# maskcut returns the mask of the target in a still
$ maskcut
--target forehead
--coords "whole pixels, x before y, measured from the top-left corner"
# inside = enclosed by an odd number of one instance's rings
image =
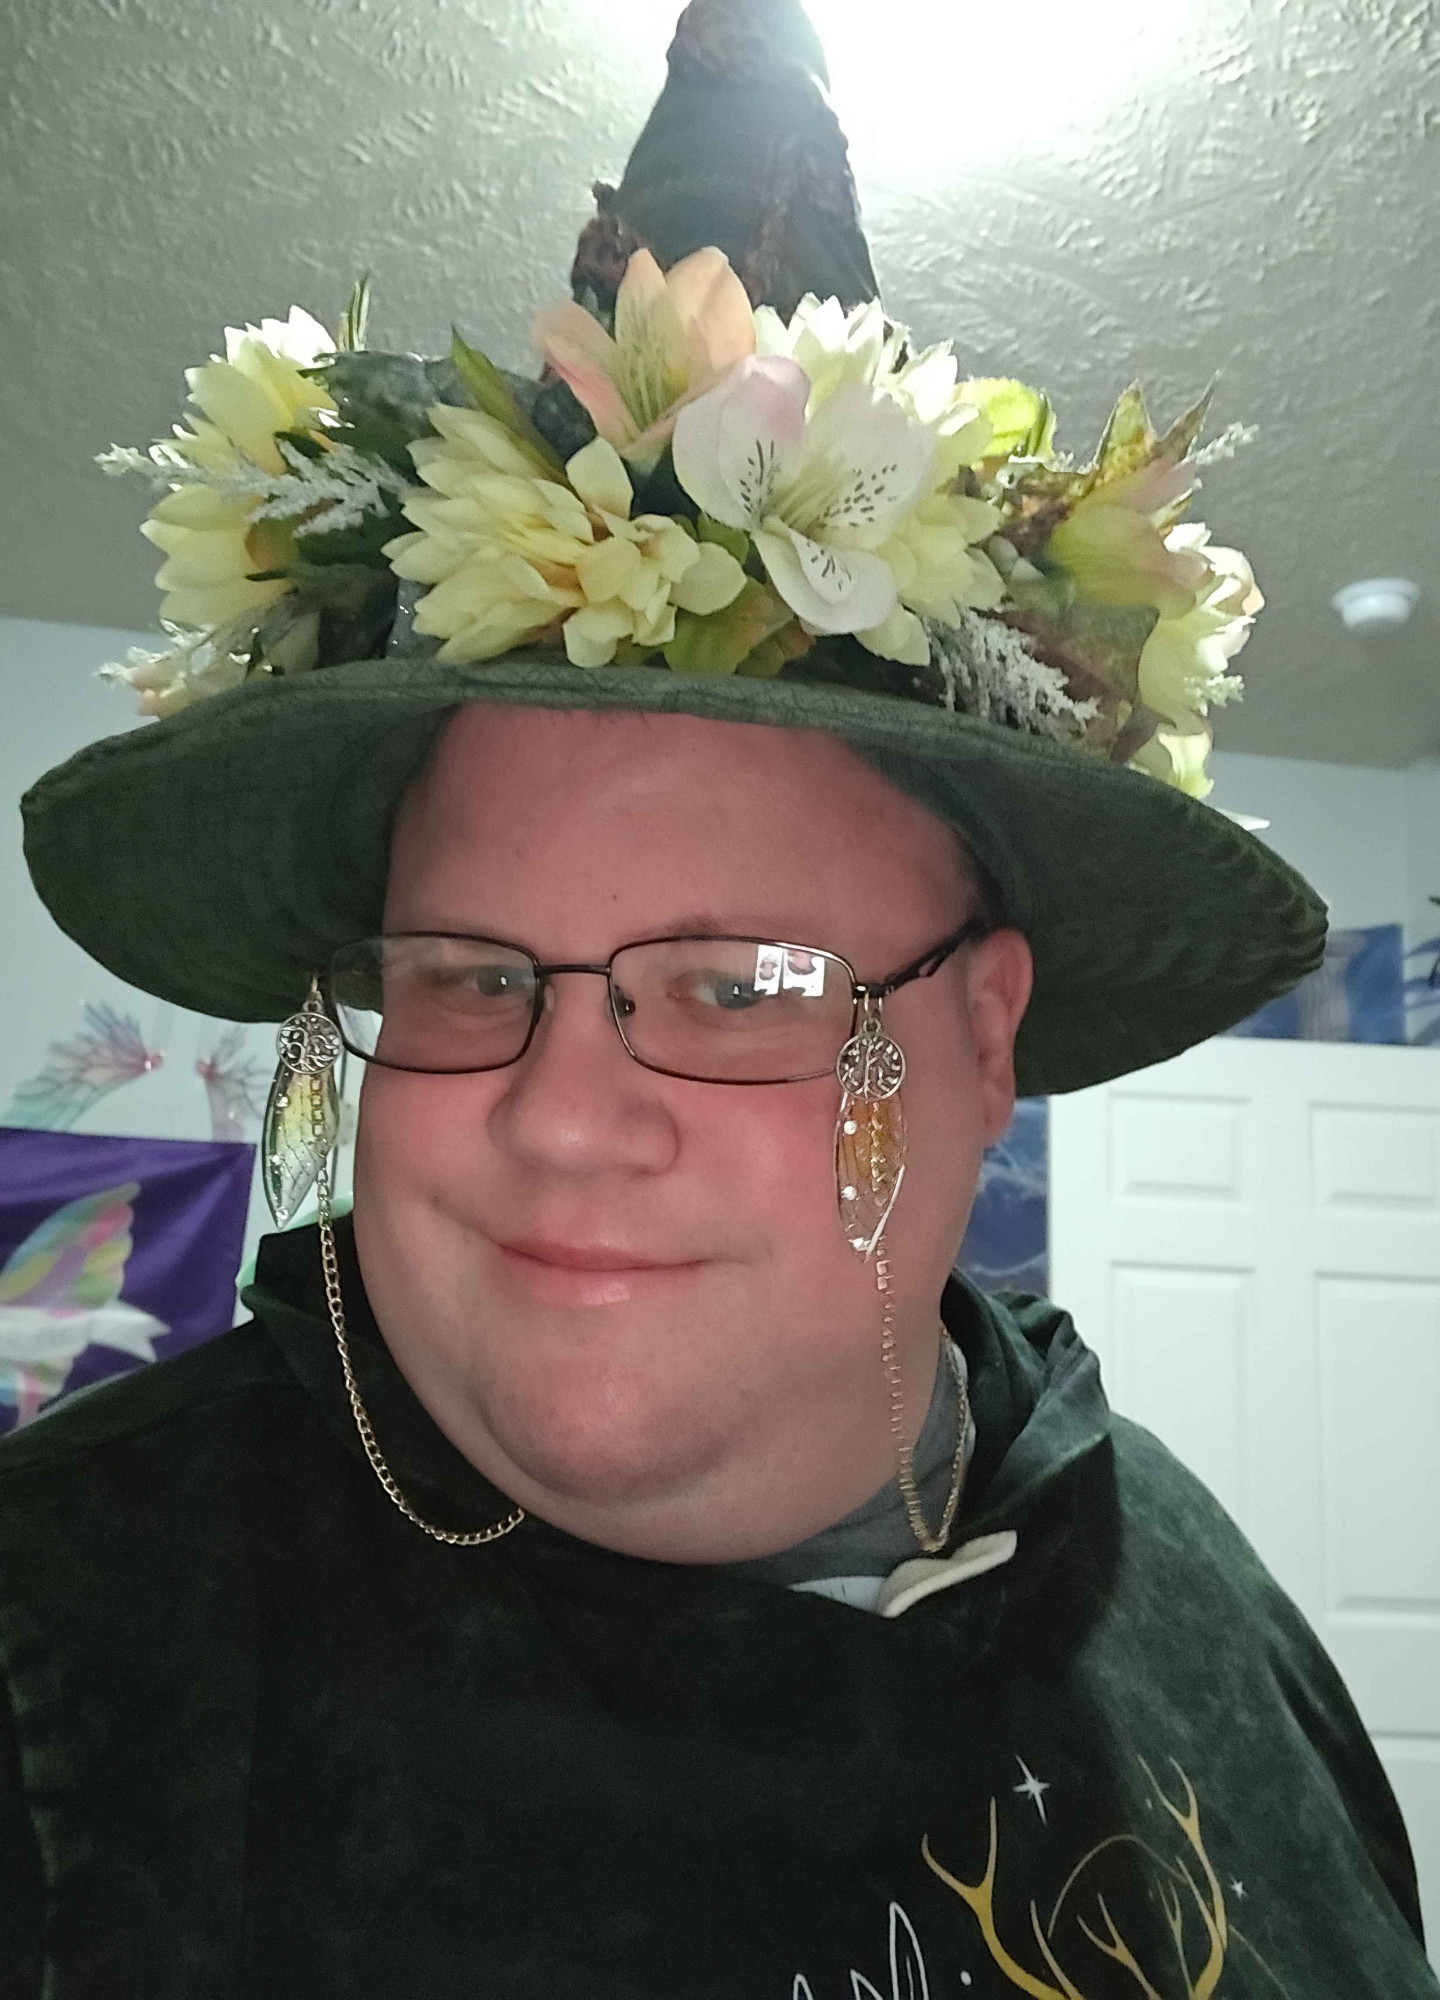
[[[966,878],[952,831],[883,778],[837,738],[822,732],[630,712],[557,712],[476,704],[452,717],[401,808],[393,844],[385,920],[388,928],[492,928],[548,950],[610,950],[621,941],[707,916],[716,927],[764,931],[844,947],[910,942],[951,924],[962,906]]]

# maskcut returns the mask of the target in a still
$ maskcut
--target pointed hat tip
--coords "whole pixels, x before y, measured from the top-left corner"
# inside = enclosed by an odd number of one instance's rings
[[[607,315],[629,255],[643,245],[667,268],[695,250],[713,245],[724,251],[756,304],[767,303],[788,317],[806,292],[838,297],[847,308],[874,298],[879,291],[863,230],[844,135],[825,94],[827,71],[822,45],[800,0],[692,0],[681,15],[669,50],[667,82],[636,145],[619,189],[597,185],[598,218],[583,233],[571,281],[576,298]]]

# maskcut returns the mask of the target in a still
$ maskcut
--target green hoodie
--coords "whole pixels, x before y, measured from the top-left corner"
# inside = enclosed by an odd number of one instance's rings
[[[1162,2000],[1433,2000],[1406,1837],[1388,1784],[1344,1688],[1313,1635],[1216,1502],[1150,1435],[1108,1412],[1094,1358],[1059,1311],[950,1286],[943,1314],[967,1361],[978,1438],[954,1544],[1012,1529],[1014,1558],[889,1618],[721,1568],[664,1566],[595,1549],[534,1520],[492,1547],[456,1550],[425,1539],[390,1506],[361,1456],[323,1314],[313,1231],[267,1239],[243,1328],[66,1406],[0,1445],[0,1996],[72,2000],[589,2000]],[[499,1496],[437,1431],[386,1354],[339,1231],[362,1391],[399,1479],[421,1512],[463,1526],[495,1517]]]

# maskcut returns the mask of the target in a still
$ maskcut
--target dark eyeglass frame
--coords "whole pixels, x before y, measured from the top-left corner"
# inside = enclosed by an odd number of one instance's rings
[[[487,935],[439,931],[406,931],[377,934],[376,938],[356,940],[333,954],[324,979],[326,1003],[346,1049],[367,1063],[412,1074],[435,1075],[483,1074],[515,1065],[528,1053],[543,1014],[546,988],[556,974],[587,974],[606,978],[611,1016],[627,1054],[648,1071],[688,1081],[723,1084],[728,1087],[759,1087],[813,1080],[833,1073],[833,1065],[781,1078],[753,1079],[718,1079],[660,1066],[637,1054],[626,1033],[613,971],[615,960],[638,946],[701,942],[773,945],[782,952],[803,952],[828,959],[843,966],[850,979],[852,994],[851,1037],[858,1031],[862,1006],[884,1000],[912,981],[933,976],[956,951],[991,934],[997,926],[983,917],[973,917],[954,932],[881,982],[859,982],[850,963],[842,955],[817,947],[757,936],[703,932],[636,940],[617,948],[606,963],[543,963],[523,945]],[[505,1062],[439,1070],[388,1062],[357,1047],[347,1036],[340,1008],[334,1002],[334,960],[359,942],[428,937],[497,945],[529,961],[535,982],[530,1024],[521,1048]]]

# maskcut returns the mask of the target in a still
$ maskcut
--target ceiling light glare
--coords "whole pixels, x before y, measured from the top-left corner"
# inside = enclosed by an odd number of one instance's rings
[[[1029,0],[1021,17],[1012,7],[972,7],[959,0],[904,0],[903,6],[877,6],[876,0],[806,0],[807,10],[827,51],[833,103],[849,138],[857,174],[864,185],[924,186],[951,168],[985,160],[1046,152],[1061,133],[1092,128],[1111,107],[1138,88],[1153,88],[1166,74],[1195,70],[1194,30],[1203,20],[1199,0],[1086,0]],[[663,78],[663,61],[683,0],[568,0],[576,59],[618,60],[620,71],[647,90]]]
[[[1029,0],[1022,16],[1007,7],[972,8],[950,0],[911,0],[893,12],[876,8],[873,0],[810,0],[809,10],[828,52],[833,102],[850,137],[857,166],[865,178],[912,184],[953,166],[987,158],[1044,153],[1061,130],[1089,127],[1139,83],[1151,84],[1186,62],[1185,30],[1198,13],[1197,0],[1174,0],[1158,8],[1152,0]]]

